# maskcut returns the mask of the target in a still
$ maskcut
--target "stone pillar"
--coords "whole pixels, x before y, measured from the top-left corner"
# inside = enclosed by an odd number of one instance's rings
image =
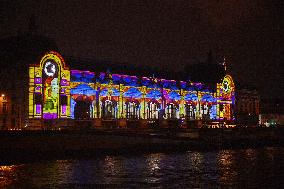
[[[142,119],[146,119],[146,106],[145,108],[146,104],[145,100],[146,96],[146,88],[144,85],[141,89],[142,95],[142,100],[140,106],[141,104],[140,115],[140,116]]]
[[[180,93],[181,99],[180,97],[179,109],[180,113],[179,111],[180,115],[180,119],[182,117],[185,117],[185,100],[184,99],[185,97],[183,89],[181,89]]]
[[[123,103],[124,99],[123,101],[124,88],[123,84],[120,84],[119,89],[120,95],[119,93],[120,97],[119,95],[118,110],[118,118],[123,118],[125,117],[123,111],[124,113],[123,107],[124,109],[123,105],[124,107],[124,101]]]

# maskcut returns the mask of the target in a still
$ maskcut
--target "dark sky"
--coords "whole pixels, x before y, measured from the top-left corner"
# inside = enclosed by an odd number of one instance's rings
[[[182,69],[185,64],[189,64],[199,60],[205,60],[207,52],[211,50],[216,57],[226,57],[230,72],[238,83],[255,85],[260,92],[262,96],[284,97],[284,0],[172,0],[156,1],[152,0],[146,1],[120,0],[106,1],[70,1],[42,0],[36,1],[1,1],[0,37],[14,35],[20,30],[27,30],[29,17],[35,13],[39,32],[44,35],[55,38],[63,55],[82,57],[92,57],[111,60],[117,62],[128,62],[132,64],[155,66],[173,69]]]

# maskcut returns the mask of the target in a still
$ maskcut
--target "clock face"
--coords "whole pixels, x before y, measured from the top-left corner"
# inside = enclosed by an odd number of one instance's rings
[[[45,74],[48,76],[53,77],[55,74],[57,70],[56,69],[56,65],[50,61],[48,61],[45,63],[44,70]]]
[[[225,78],[223,81],[222,86],[223,89],[225,93],[229,93],[231,90],[230,81],[229,80]]]

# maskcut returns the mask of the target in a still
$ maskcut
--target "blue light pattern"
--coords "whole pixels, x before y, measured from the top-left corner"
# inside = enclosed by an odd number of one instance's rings
[[[142,93],[136,88],[129,88],[124,94],[123,96],[125,97],[140,98],[142,97]]]
[[[156,99],[160,99],[162,95],[160,91],[158,90],[151,90],[147,95],[146,93],[146,98]]]
[[[189,93],[185,95],[185,100],[188,101],[197,101],[198,98],[196,94],[194,93]]]
[[[75,94],[80,94],[84,95],[91,96],[96,94],[96,90],[93,89],[93,88],[86,84],[81,84],[79,85],[75,88],[71,89],[70,93],[72,94],[70,95]]]

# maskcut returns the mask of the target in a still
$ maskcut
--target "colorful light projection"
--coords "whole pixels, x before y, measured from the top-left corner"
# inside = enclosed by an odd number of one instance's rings
[[[41,59],[39,65],[33,65],[29,67],[29,76],[30,80],[29,85],[29,117],[32,118],[54,119],[59,118],[69,118],[69,103],[70,93],[69,95],[70,73],[68,69],[69,68],[65,68],[65,63],[63,59],[57,52],[52,51],[45,54]]]
[[[201,101],[201,111],[203,118],[206,117],[208,119],[215,119],[217,118],[216,109],[216,100],[217,102],[216,98],[215,98],[210,94],[206,93],[202,96]]]
[[[227,75],[222,82],[217,84],[217,90],[214,92],[209,90],[204,84],[190,82],[161,79],[149,77],[140,77],[116,74],[104,73],[97,73],[86,71],[72,70],[70,75],[70,71],[65,68],[64,61],[58,53],[50,52],[45,55],[41,60],[39,65],[30,67],[29,110],[30,117],[37,118],[51,119],[60,118],[75,118],[74,114],[77,101],[87,101],[90,114],[90,118],[108,118],[159,119],[157,118],[172,119],[186,118],[193,119],[209,119],[213,120],[224,119],[228,120],[232,118],[232,107],[234,103],[234,84],[231,76]],[[70,92],[72,97],[70,99]]]
[[[58,117],[59,96],[59,80],[60,80],[58,76],[58,65],[51,59],[49,59],[44,62],[43,69],[42,80],[43,78],[43,118],[46,119],[54,119]]]
[[[226,75],[223,80],[221,84],[217,85],[217,95],[219,96],[219,100],[217,102],[217,112],[219,115],[219,119],[227,120],[231,120],[235,118],[233,117],[232,113],[233,111],[232,110],[235,103],[235,86],[232,78],[230,75]]]
[[[81,83],[83,84],[78,84],[76,87],[71,89],[70,92],[71,96],[70,113],[71,118],[74,119],[75,117],[75,110],[76,102],[79,101],[87,101],[91,104],[89,112],[93,112],[93,104],[92,102],[94,101],[97,91],[87,84],[85,83]],[[90,115],[92,115],[91,113]]]

